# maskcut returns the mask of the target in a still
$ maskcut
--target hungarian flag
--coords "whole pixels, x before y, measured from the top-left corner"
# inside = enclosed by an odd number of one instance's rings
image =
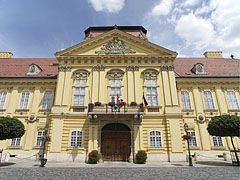
[[[146,101],[145,97],[143,93],[143,98],[145,107],[149,106],[148,105],[147,100]]]
[[[119,95],[117,93],[117,102],[119,99]]]

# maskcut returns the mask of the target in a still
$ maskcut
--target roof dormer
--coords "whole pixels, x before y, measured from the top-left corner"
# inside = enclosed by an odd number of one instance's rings
[[[27,75],[32,76],[38,75],[41,71],[42,73],[42,69],[36,64],[33,63],[29,65],[29,69],[28,70]]]
[[[191,70],[193,73],[199,75],[199,74],[202,75],[207,73],[204,71],[204,65],[201,63],[196,63],[192,69]]]

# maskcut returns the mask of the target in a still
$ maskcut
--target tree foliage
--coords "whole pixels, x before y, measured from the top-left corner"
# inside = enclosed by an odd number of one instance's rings
[[[221,116],[216,116],[212,118],[208,125],[208,127],[207,129],[210,135],[217,136],[222,136],[220,137],[227,136],[233,137],[235,136],[239,136],[240,124],[240,117],[233,115],[223,115]]]
[[[24,124],[23,126],[22,122],[17,119],[13,118],[4,117],[0,117],[0,140],[11,139],[15,138],[22,137],[25,131]]]

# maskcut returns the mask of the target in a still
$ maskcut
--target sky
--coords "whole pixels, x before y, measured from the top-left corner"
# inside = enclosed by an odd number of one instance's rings
[[[178,57],[203,57],[204,51],[222,51],[224,58],[229,58],[232,53],[235,58],[240,58],[240,0],[0,0],[0,51],[12,52],[14,58],[28,58],[53,57],[56,52],[82,42],[84,38],[84,30],[91,26],[112,26],[116,24],[120,26],[142,26],[148,30],[147,35],[149,41],[163,47],[178,53]]]

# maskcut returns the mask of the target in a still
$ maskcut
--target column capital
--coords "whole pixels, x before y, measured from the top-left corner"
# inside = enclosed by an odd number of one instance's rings
[[[65,70],[65,66],[59,66],[58,68],[59,72],[64,72]]]
[[[127,66],[126,69],[128,71],[133,71],[134,70],[134,66]]]
[[[66,66],[65,68],[67,72],[70,72],[72,67],[70,66]]]

